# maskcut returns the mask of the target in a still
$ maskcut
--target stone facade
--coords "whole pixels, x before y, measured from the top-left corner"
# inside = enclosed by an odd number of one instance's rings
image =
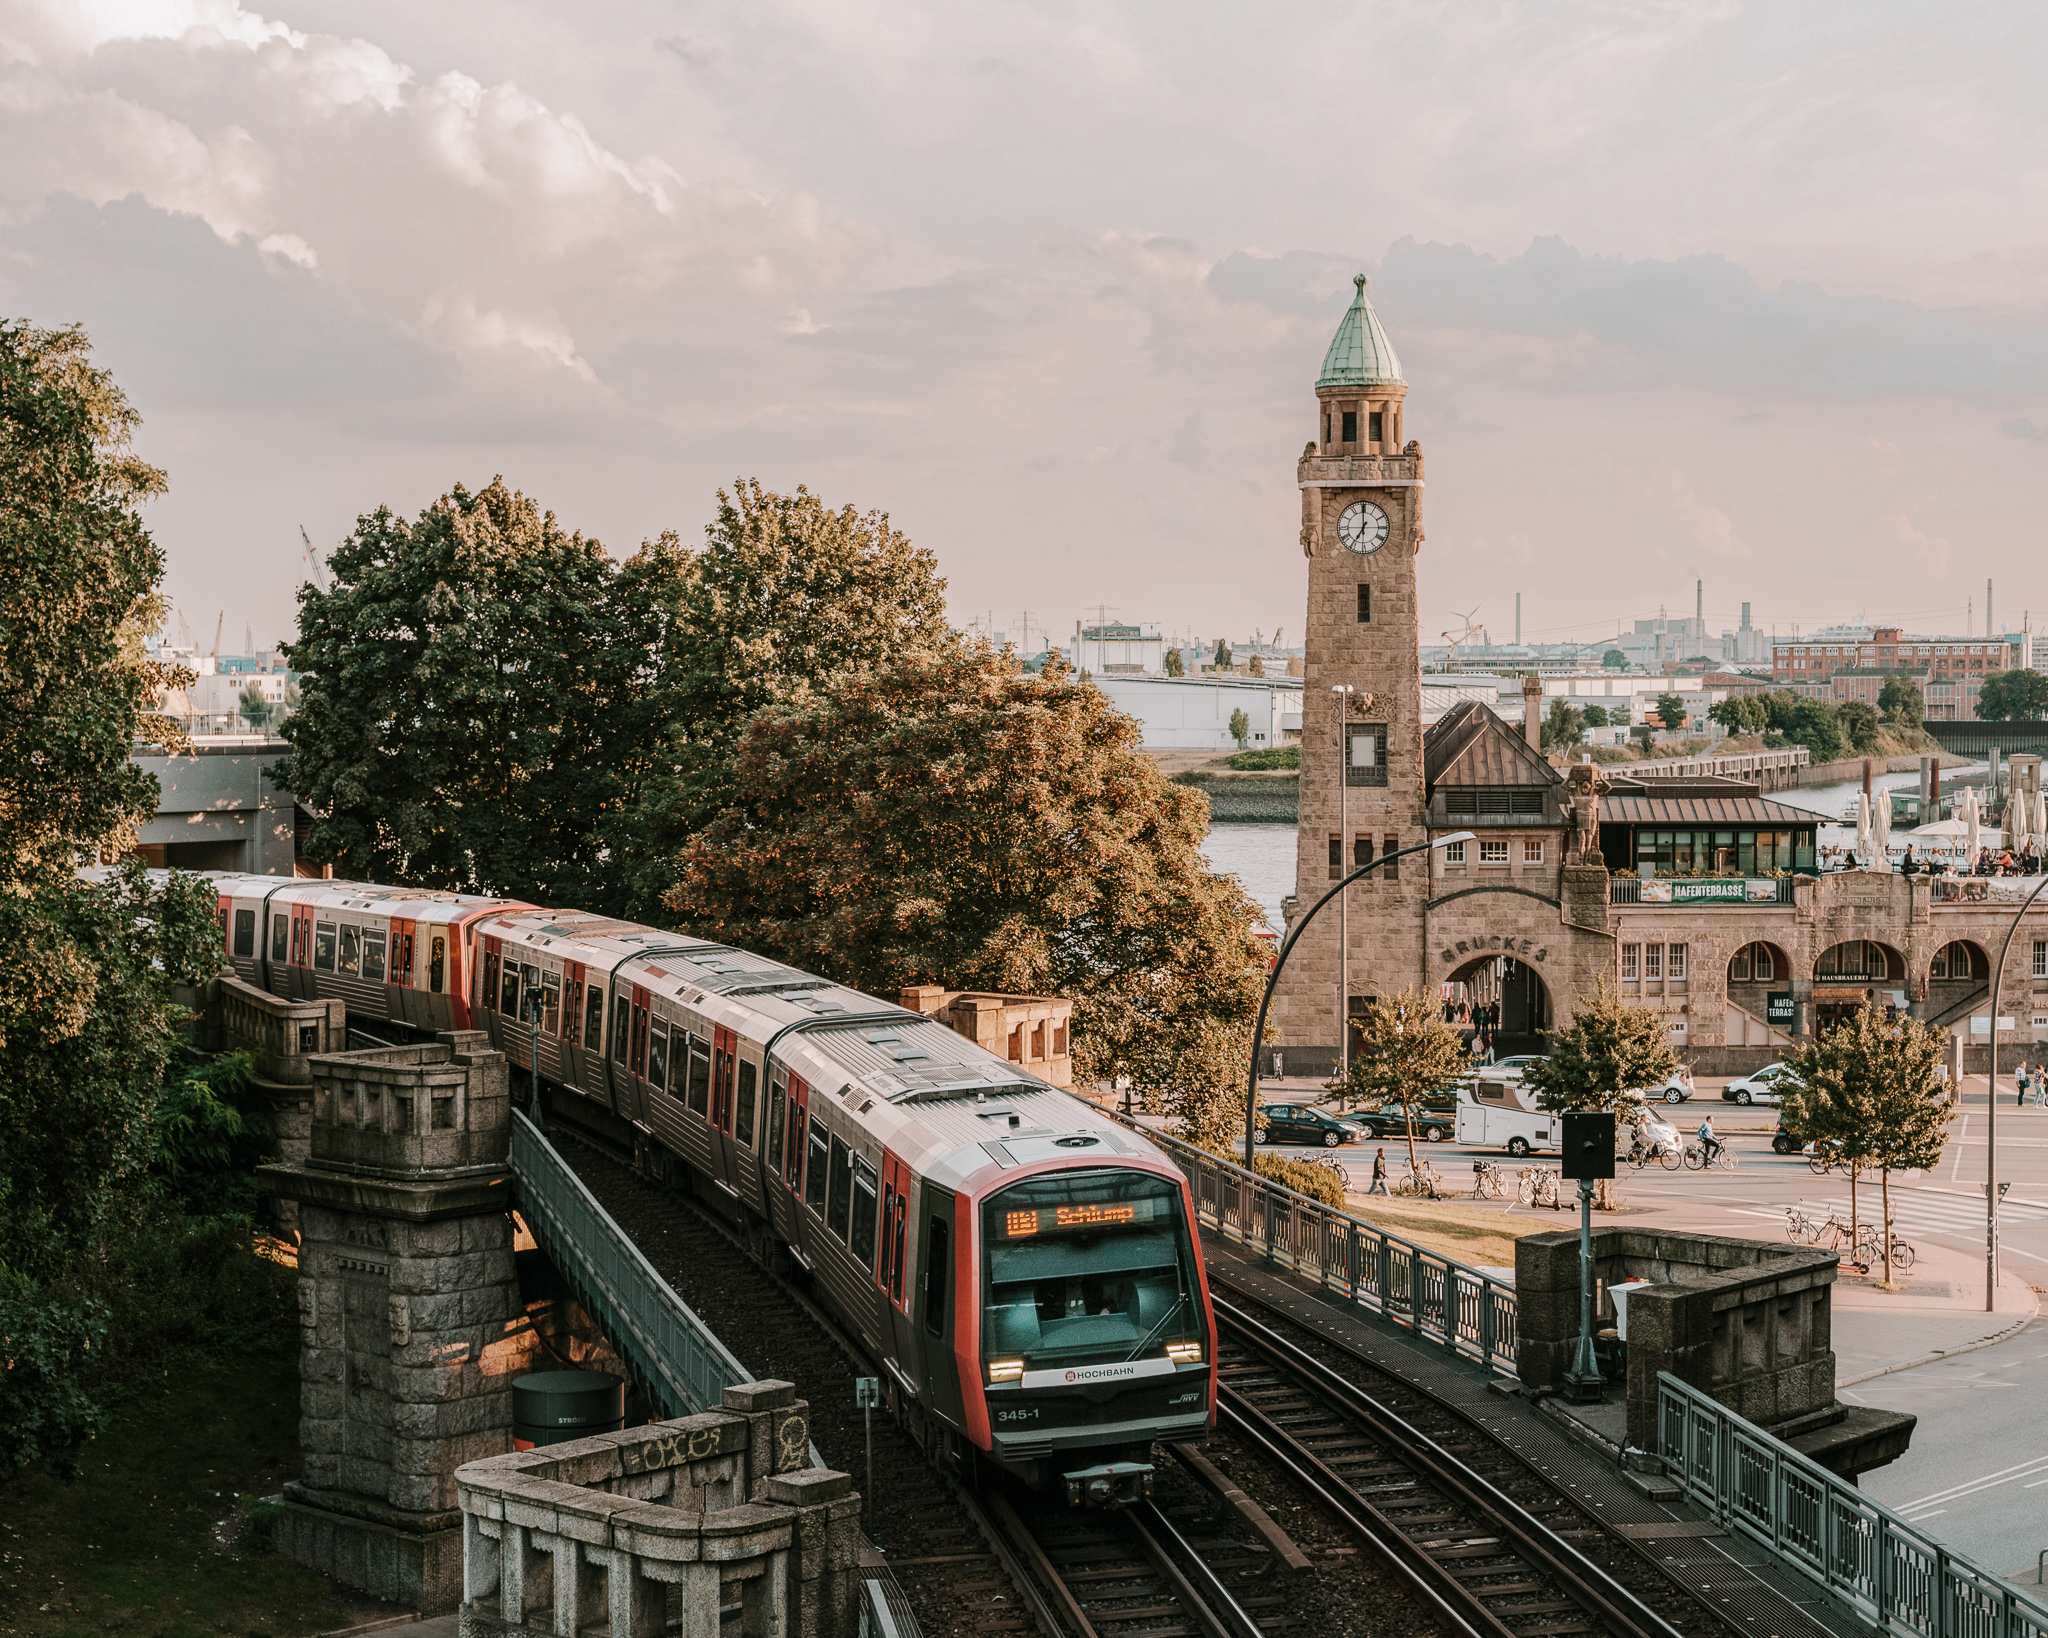
[[[1376,341],[1382,371],[1393,356],[1360,288],[1317,386],[1316,433],[1296,466],[1302,502],[1301,546],[1309,562],[1296,891],[1285,906],[1291,932],[1345,872],[1388,851],[1461,830],[1475,833],[1460,852],[1436,851],[1375,870],[1322,910],[1296,943],[1273,999],[1269,1040],[1288,1074],[1327,1073],[1341,1040],[1340,1017],[1401,989],[1469,982],[1480,970],[1532,997],[1524,1039],[1567,1020],[1579,1000],[1605,981],[1666,1017],[1674,1045],[1699,1074],[1732,1074],[1760,1067],[1864,994],[1956,1031],[1988,1006],[1989,972],[2017,905],[1962,901],[1953,885],[1874,872],[1794,877],[1785,902],[1637,903],[1634,880],[1612,876],[1597,846],[1600,802],[1593,769],[1580,791],[1529,749],[1529,721],[1505,723],[1481,705],[1462,705],[1423,732],[1417,600],[1423,549],[1423,458],[1417,442],[1396,443],[1406,384],[1381,378],[1332,382],[1332,359],[1361,333]],[[2048,904],[2017,933],[1998,1008],[2016,1022],[1999,1040],[2008,1053],[2048,1038]],[[1829,971],[1841,946],[1869,944],[1887,952],[1885,973]],[[1354,506],[1385,519],[1384,537],[1344,525]],[[1755,783],[1722,781],[1724,799],[1756,799]],[[1771,997],[1790,993],[1791,1018],[1771,1019]],[[1758,980],[1757,946],[1767,949],[1769,979]],[[1957,944],[1967,947],[1967,976],[1958,978]]]
[[[298,1206],[303,1470],[286,1488],[275,1534],[280,1550],[350,1585],[431,1613],[453,1609],[460,1597],[461,1538],[455,1472],[461,1464],[511,1449],[511,1378],[530,1367],[536,1343],[520,1293],[508,1210],[509,1087],[505,1062],[480,1033],[465,1031],[430,1045],[311,1056],[313,1107],[308,1158],[262,1169],[267,1193]]]
[[[1072,999],[1058,997],[950,991],[936,985],[906,987],[900,993],[901,1006],[935,1019],[985,1049],[1016,1064],[1053,1086],[1071,1087],[1073,1080],[1070,1041]]]

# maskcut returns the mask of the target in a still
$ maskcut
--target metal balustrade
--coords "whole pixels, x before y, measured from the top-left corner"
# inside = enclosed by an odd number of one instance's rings
[[[516,1110],[512,1112],[511,1167],[518,1181],[519,1207],[535,1237],[666,1416],[682,1416],[720,1407],[726,1384],[752,1382],[754,1377],[662,1278],[529,1119]]]
[[[1199,1222],[1230,1240],[1256,1250],[1266,1260],[1466,1356],[1509,1374],[1515,1370],[1517,1300],[1512,1285],[1389,1233],[1368,1222],[1281,1186],[1172,1136],[1111,1110],[1112,1116],[1138,1132],[1173,1159],[1189,1179]]]
[[[1724,1526],[1746,1535],[1815,1582],[1845,1611],[1898,1638],[2048,1638],[2048,1605],[1944,1546],[1886,1507],[1701,1392],[1667,1373],[1659,1373],[1659,1451],[1667,1472]]]

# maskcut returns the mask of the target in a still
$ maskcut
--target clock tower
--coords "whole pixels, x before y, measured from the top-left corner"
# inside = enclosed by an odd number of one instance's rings
[[[1310,908],[1343,875],[1383,853],[1426,841],[1416,563],[1422,540],[1423,461],[1418,445],[1403,442],[1405,384],[1391,343],[1368,301],[1364,276],[1328,349],[1316,387],[1316,433],[1297,464],[1302,506],[1301,545],[1309,563],[1296,897],[1286,906],[1289,920]],[[1424,923],[1430,856],[1420,855],[1372,872],[1321,913],[1291,957],[1274,1005],[1274,1021],[1292,1073],[1310,1072],[1320,1053],[1340,1050],[1341,1016],[1425,978]]]

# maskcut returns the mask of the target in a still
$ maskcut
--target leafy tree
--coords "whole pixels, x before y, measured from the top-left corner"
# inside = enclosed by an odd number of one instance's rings
[[[1585,726],[1595,728],[1607,726],[1610,720],[1607,708],[1598,704],[1589,704],[1582,709]]]
[[[1835,716],[1841,732],[1851,749],[1859,753],[1867,754],[1877,749],[1879,722],[1878,712],[1866,702],[1851,699],[1842,702],[1835,707]]]
[[[1163,662],[1164,674],[1169,677],[1178,678],[1185,676],[1185,662],[1181,650],[1177,647],[1165,651]]]
[[[252,684],[243,690],[239,702],[239,713],[255,731],[261,732],[276,712],[272,703],[266,700],[258,687]]]
[[[1684,701],[1675,692],[1664,692],[1658,696],[1655,708],[1664,728],[1674,731],[1683,727],[1688,713]]]
[[[1255,677],[1262,677],[1266,675],[1262,656],[1254,652],[1250,658],[1248,665],[1248,674]]]
[[[1584,729],[1588,724],[1588,714],[1562,696],[1553,700],[1541,731],[1541,747],[1547,750],[1559,745],[1575,745],[1579,743]]]
[[[1218,669],[1228,670],[1233,665],[1232,652],[1227,642],[1219,639],[1216,649],[1213,664]]]
[[[1228,731],[1241,750],[1245,747],[1249,736],[1249,719],[1243,708],[1235,708],[1228,722]]]
[[[1539,1107],[1549,1111],[1614,1112],[1623,1119],[1632,1114],[1644,1091],[1665,1081],[1678,1066],[1665,1026],[1656,1014],[1625,1001],[1605,980],[1592,996],[1581,1000],[1567,1025],[1546,1033],[1549,1055],[1531,1062],[1524,1071],[1525,1083],[1537,1093]],[[1597,1189],[1597,1203],[1607,1210],[1613,1206],[1613,1190],[1604,1179]]]
[[[1763,699],[1754,695],[1731,695],[1709,708],[1708,717],[1736,735],[1760,732],[1770,724],[1770,709]]]
[[[1850,1171],[1852,1243],[1857,1221],[1855,1180],[1860,1172],[1874,1168],[1881,1174],[1882,1232],[1886,1282],[1891,1280],[1889,1176],[1893,1170],[1929,1170],[1938,1163],[1946,1141],[1950,1112],[1937,1073],[1946,1043],[1944,1032],[1906,1016],[1891,1020],[1866,1003],[1855,1015],[1825,1036],[1791,1047],[1785,1054],[1783,1116],[1786,1126],[1809,1140],[1828,1144]]]
[[[1843,739],[1833,711],[1818,699],[1798,699],[1788,714],[1790,719],[1783,730],[1789,740],[1807,747],[1816,762],[1825,762],[1838,758],[1843,752]]]
[[[1922,689],[1908,677],[1895,675],[1885,681],[1879,693],[1878,707],[1887,721],[1900,725],[1918,727],[1926,714]]]
[[[1442,1005],[1420,989],[1411,987],[1369,1005],[1358,1021],[1359,1034],[1347,1079],[1332,1082],[1325,1090],[1383,1108],[1399,1109],[1404,1117],[1411,1170],[1418,1166],[1414,1121],[1428,1098],[1454,1086],[1469,1064],[1460,1032],[1442,1017]]]
[[[1604,653],[1601,662],[1603,669],[1626,671],[1630,663],[1625,653],[1619,647],[1610,647]]]
[[[1077,686],[1063,661],[1032,677],[985,644],[905,651],[886,665],[851,671],[754,716],[740,741],[728,806],[686,847],[668,904],[679,925],[707,937],[735,940],[884,997],[916,984],[1075,996],[1072,1047],[1080,1076],[1124,1083],[1166,1109],[1189,1140],[1220,1149],[1242,1130],[1241,1079],[1264,962],[1252,934],[1261,914],[1233,879],[1213,876],[1202,854],[1208,810],[1196,791],[1170,783],[1139,749],[1142,731],[1098,690]]]
[[[1983,681],[1976,709],[1978,718],[1989,721],[2038,720],[2048,713],[2048,675],[2027,668],[1987,673]]]
[[[318,815],[306,851],[356,878],[604,908],[599,834],[619,798],[608,732],[633,654],[609,597],[617,572],[597,541],[566,532],[532,500],[497,480],[474,494],[459,484],[408,523],[385,506],[363,516],[330,561],[333,589],[301,588],[300,637],[285,650],[303,677],[301,706],[283,731],[294,747],[273,776]]]

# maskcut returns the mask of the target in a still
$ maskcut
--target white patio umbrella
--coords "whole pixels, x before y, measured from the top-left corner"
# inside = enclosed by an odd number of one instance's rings
[[[1890,873],[1892,868],[1888,848],[1891,831],[1891,802],[1889,793],[1881,793],[1876,800],[1872,821],[1872,839],[1873,843],[1871,869],[1876,872]]]
[[[1974,868],[1980,852],[1980,833],[1981,815],[1979,802],[1974,787],[1965,791],[1961,805],[1961,816],[1964,822],[1967,847],[1966,858],[1968,868]]]
[[[1857,810],[1855,850],[1860,860],[1867,860],[1872,841],[1872,813],[1869,792],[1859,792],[1857,796]]]

